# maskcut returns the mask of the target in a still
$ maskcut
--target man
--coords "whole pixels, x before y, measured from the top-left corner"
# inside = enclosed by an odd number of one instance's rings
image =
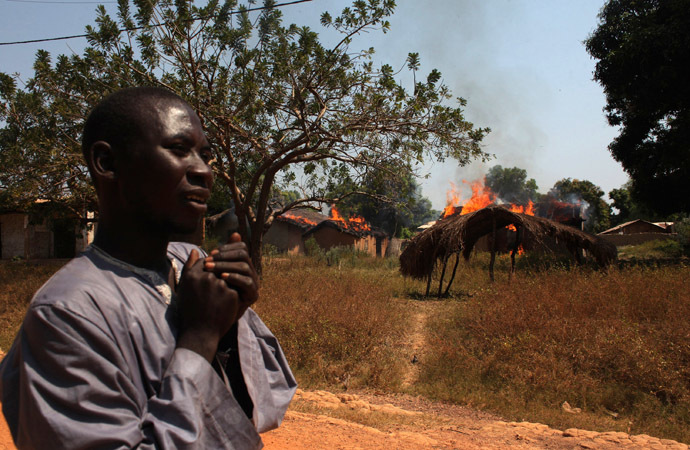
[[[297,386],[275,338],[249,307],[258,297],[258,278],[239,234],[205,258],[194,245],[170,242],[170,235],[194,232],[204,213],[212,184],[211,149],[195,112],[178,96],[161,88],[133,88],[115,92],[96,107],[85,123],[82,147],[99,199],[99,221],[94,244],[60,270],[35,294],[16,340],[0,367],[0,388],[4,414],[18,448],[261,448],[258,432],[277,427]]]

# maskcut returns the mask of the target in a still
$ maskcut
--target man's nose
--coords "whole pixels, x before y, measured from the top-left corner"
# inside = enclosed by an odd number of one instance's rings
[[[193,185],[211,189],[214,177],[211,167],[202,159],[200,155],[196,154],[187,172],[187,176],[190,183]]]

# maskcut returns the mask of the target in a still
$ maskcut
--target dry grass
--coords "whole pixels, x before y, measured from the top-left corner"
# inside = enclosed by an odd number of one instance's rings
[[[444,317],[437,317],[430,327],[432,359],[424,368],[420,390],[427,395],[456,402],[486,407],[512,419],[538,421],[555,426],[607,429],[653,434],[688,442],[690,438],[690,331],[687,324],[690,313],[690,269],[682,267],[636,268],[599,272],[582,269],[557,269],[520,275],[510,283],[503,281],[474,292],[472,297]],[[565,401],[584,410],[580,415],[565,414],[559,407]]]
[[[263,319],[279,339],[293,370],[303,387],[312,388],[328,386],[342,388],[369,386],[394,389],[401,383],[402,366],[407,360],[400,356],[400,345],[409,321],[401,302],[391,298],[398,280],[397,269],[379,265],[379,269],[365,268],[372,264],[369,257],[362,259],[363,267],[343,268],[324,266],[307,257],[292,257],[267,263],[261,293],[262,297],[256,308]]]
[[[690,268],[684,266],[624,268],[600,272],[567,267],[555,258],[545,262],[529,255],[520,259],[515,279],[508,281],[509,258],[498,258],[495,284],[489,284],[485,258],[479,254],[471,264],[461,263],[443,315],[435,317],[429,325],[428,350],[420,364],[421,376],[410,392],[497,412],[509,419],[541,422],[563,429],[573,427],[598,430],[615,430],[650,434],[690,443]],[[343,255],[330,266],[307,257],[265,259],[262,298],[255,308],[278,337],[302,387],[336,390],[367,387],[389,391],[401,390],[401,378],[408,360],[400,346],[410,326],[406,303],[421,299],[427,283],[403,279],[392,261]],[[0,263],[0,346],[6,351],[16,333],[31,295],[58,266],[31,266],[24,264]],[[566,414],[560,407],[564,401],[583,410],[581,414]],[[393,419],[380,416],[382,423]]]
[[[58,269],[62,266],[64,262],[37,265],[20,262],[8,262],[0,262],[0,348],[6,352],[11,345],[24,317],[26,309],[35,291]]]

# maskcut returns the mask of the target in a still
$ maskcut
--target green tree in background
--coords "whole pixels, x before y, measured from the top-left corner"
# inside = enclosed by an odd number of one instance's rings
[[[676,221],[680,221],[687,217],[685,213],[660,214],[650,209],[646,204],[642,204],[634,199],[631,193],[631,187],[632,183],[629,181],[619,188],[611,190],[608,195],[612,201],[611,206],[619,212],[611,215],[611,226],[615,226],[625,222],[640,219],[652,222],[668,221],[672,222]]]
[[[537,201],[539,197],[537,183],[533,178],[527,179],[527,173],[525,169],[521,169],[517,167],[508,168],[504,168],[500,165],[495,165],[487,173],[485,180],[486,186],[502,200],[505,202],[517,204],[526,204],[528,200]]]
[[[690,94],[690,0],[609,0],[600,11],[598,27],[585,42],[588,52],[597,60],[594,78],[603,86],[607,101],[605,109],[609,123],[620,128],[620,133],[609,146],[612,155],[631,176],[630,192],[635,199],[645,204],[660,215],[690,210]]]
[[[650,221],[656,221],[661,220],[659,216],[650,210],[644,205],[634,200],[630,191],[632,183],[629,181],[619,188],[611,190],[608,195],[612,202],[611,206],[619,212],[611,215],[611,226],[615,226],[632,220],[639,219]]]
[[[335,203],[356,191],[343,192],[342,185],[358,188],[369,172],[378,171],[377,177],[397,178],[410,173],[426,158],[457,160],[461,165],[486,156],[479,145],[487,129],[477,128],[463,118],[464,99],[449,107],[452,97],[436,69],[424,77],[418,77],[419,55],[410,53],[406,66],[414,75],[414,86],[404,86],[391,66],[373,67],[373,49],[358,49],[351,46],[356,35],[390,28],[387,19],[396,5],[390,0],[358,0],[335,17],[323,12],[320,23],[339,37],[331,47],[322,44],[317,33],[307,27],[284,24],[273,0],[265,0],[261,12],[250,12],[248,6],[233,0],[211,0],[200,6],[188,1],[118,1],[117,18],[111,18],[100,6],[95,26],[87,27],[89,46],[82,55],[58,56],[55,63],[46,51],[38,51],[34,75],[21,90],[9,75],[0,75],[0,118],[6,125],[0,136],[1,188],[12,191],[12,199],[26,203],[40,197],[92,207],[94,198],[80,157],[79,132],[85,114],[105,95],[121,87],[137,85],[167,86],[187,100],[197,110],[215,153],[216,183],[225,184],[235,208],[241,233],[259,270],[262,236],[274,217],[298,206]],[[283,204],[274,201],[276,189],[300,191],[300,198]]]
[[[363,217],[368,223],[382,229],[392,236],[403,238],[409,237],[415,228],[429,221],[437,219],[440,213],[432,208],[431,201],[422,195],[421,187],[410,173],[398,178],[377,177],[373,174],[369,174],[362,186],[367,195],[355,195],[345,198],[338,206],[339,211],[345,216],[358,215]]]
[[[604,191],[599,187],[587,180],[582,180],[566,178],[556,182],[547,195],[552,197],[559,201],[571,203],[575,203],[579,201],[587,202],[585,230],[596,233],[610,228],[610,217],[611,213],[609,204],[603,199]]]

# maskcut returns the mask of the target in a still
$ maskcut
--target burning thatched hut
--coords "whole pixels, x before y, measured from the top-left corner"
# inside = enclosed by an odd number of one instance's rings
[[[615,246],[600,238],[566,225],[544,218],[511,212],[508,208],[501,206],[490,206],[465,215],[455,215],[439,220],[436,224],[412,238],[400,257],[401,271],[403,275],[419,279],[430,279],[435,265],[439,259],[445,265],[452,254],[462,253],[465,259],[469,259],[473,249],[479,238],[488,234],[495,235],[496,230],[512,225],[518,230],[518,235],[529,233],[535,243],[543,243],[547,237],[551,237],[573,254],[576,259],[580,259],[580,250],[584,250],[594,257],[600,266],[605,266],[615,260],[617,253]],[[511,255],[514,268],[514,255],[520,242],[517,238]],[[493,280],[494,247],[490,268],[490,273]]]

